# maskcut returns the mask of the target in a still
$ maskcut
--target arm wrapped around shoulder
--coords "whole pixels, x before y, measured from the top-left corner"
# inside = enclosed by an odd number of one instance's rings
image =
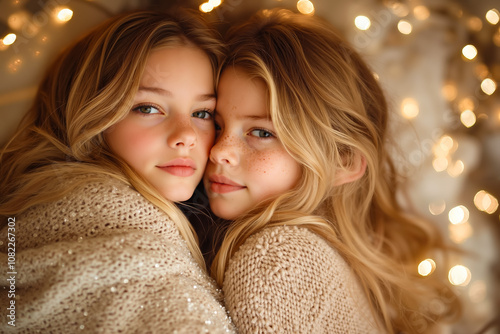
[[[281,226],[266,229],[247,239],[231,260],[225,275],[223,290],[225,294],[226,306],[234,322],[242,333],[378,333],[376,321],[370,311],[367,299],[356,278],[343,258],[324,240],[312,232],[304,228]]]

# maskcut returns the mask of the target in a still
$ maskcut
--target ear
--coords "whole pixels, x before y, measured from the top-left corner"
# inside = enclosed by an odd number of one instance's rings
[[[364,174],[366,170],[367,163],[366,162],[366,158],[359,152],[357,150],[353,156],[352,164],[350,169],[339,169],[335,175],[334,186],[338,186],[352,182],[357,180],[361,178]]]

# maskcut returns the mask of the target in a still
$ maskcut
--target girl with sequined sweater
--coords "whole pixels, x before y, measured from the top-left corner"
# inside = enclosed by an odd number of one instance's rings
[[[218,128],[216,143],[212,149],[204,180],[212,210],[217,216],[231,221],[212,266],[214,276],[223,287],[227,309],[241,333],[431,333],[436,322],[455,312],[457,299],[437,272],[426,278],[418,277],[417,264],[432,252],[446,248],[437,228],[429,222],[410,215],[396,200],[398,177],[386,147],[388,112],[384,96],[372,72],[353,49],[320,19],[281,10],[266,10],[229,32],[229,54],[222,68],[215,119]]]
[[[0,295],[1,332],[30,333],[158,333],[226,333],[234,330],[221,302],[220,292],[207,273],[194,231],[175,203],[189,198],[201,179],[215,134],[212,118],[215,106],[215,73],[224,50],[216,34],[199,18],[187,13],[176,15],[142,11],[120,15],[105,22],[63,52],[49,69],[38,89],[33,106],[25,116],[16,133],[0,152],[0,179],[1,252],[0,275],[4,293]]]

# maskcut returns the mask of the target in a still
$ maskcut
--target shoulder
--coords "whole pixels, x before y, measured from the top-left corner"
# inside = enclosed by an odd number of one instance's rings
[[[279,276],[297,284],[310,276],[311,281],[315,281],[322,273],[331,274],[330,269],[335,269],[336,275],[342,274],[349,275],[351,270],[339,253],[322,238],[308,229],[300,227],[279,226],[265,229],[248,238],[231,259],[226,276],[233,280],[238,279],[238,273],[244,274],[249,270],[256,270],[261,278],[272,281],[274,276]]]
[[[377,333],[372,326],[374,322],[369,310],[368,302],[354,274],[342,256],[321,237],[306,228],[282,226],[265,229],[248,238],[232,258],[226,272],[223,287],[227,307],[237,326],[244,332],[277,330],[286,332]]]
[[[85,174],[71,179],[63,178],[54,181],[63,182],[73,189],[63,197],[47,203],[34,206],[15,219],[19,221],[17,231],[20,242],[19,247],[34,247],[44,244],[62,241],[68,241],[84,238],[101,236],[135,230],[143,230],[174,239],[178,238],[178,231],[167,215],[129,185],[115,178],[96,174]]]

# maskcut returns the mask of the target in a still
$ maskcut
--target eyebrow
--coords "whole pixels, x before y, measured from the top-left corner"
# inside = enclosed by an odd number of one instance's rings
[[[157,87],[143,86],[139,86],[139,87],[138,91],[142,91],[149,92],[159,95],[167,96],[168,97],[172,97],[173,95],[172,91],[167,90]],[[215,94],[201,94],[196,97],[197,102],[198,101],[203,101],[214,100],[216,99]]]
[[[266,120],[271,121],[271,119],[269,115],[242,115],[241,117],[242,119],[259,120]]]

